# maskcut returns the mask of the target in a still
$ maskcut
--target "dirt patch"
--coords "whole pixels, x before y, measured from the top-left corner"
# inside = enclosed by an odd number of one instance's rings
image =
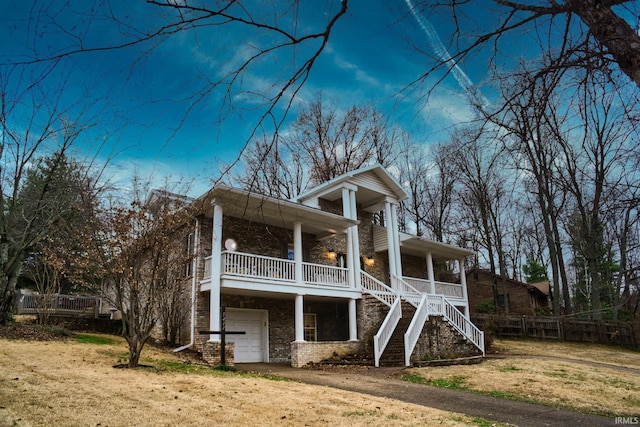
[[[0,325],[0,338],[15,340],[43,341],[66,340],[73,334],[66,329],[54,326],[44,326],[28,323],[12,323],[7,325]]]

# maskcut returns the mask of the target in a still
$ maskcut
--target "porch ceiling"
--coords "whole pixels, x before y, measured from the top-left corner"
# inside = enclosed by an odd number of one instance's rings
[[[301,223],[303,232],[321,236],[337,233],[345,233],[348,227],[359,224],[359,222],[331,213],[289,201],[268,196],[260,195],[246,191],[223,186],[217,186],[199,198],[197,202],[201,204],[201,210],[206,216],[213,217],[213,201],[222,205],[224,215],[243,219],[254,222],[291,229],[296,221]]]
[[[401,252],[419,256],[425,256],[426,252],[431,252],[433,258],[440,259],[454,260],[475,254],[474,251],[469,250],[451,245],[414,236],[404,233],[400,233],[400,240]]]
[[[425,257],[427,252],[431,252],[433,258],[443,260],[456,260],[466,256],[476,254],[473,251],[447,244],[400,232],[400,245],[401,253],[421,257]],[[385,227],[377,225],[374,228],[374,251],[379,252],[388,250],[387,232]]]

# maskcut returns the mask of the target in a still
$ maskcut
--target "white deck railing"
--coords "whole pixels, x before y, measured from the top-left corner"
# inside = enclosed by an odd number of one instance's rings
[[[464,298],[464,292],[461,284],[434,281],[433,283],[429,280],[404,276],[403,279],[405,281],[421,293],[425,293],[448,296],[458,298]]]
[[[340,287],[349,287],[347,276],[348,269],[339,267],[330,266],[308,263],[304,262],[303,265],[303,274],[304,282],[310,284],[335,286]]]
[[[221,254],[223,259],[222,266],[222,274],[233,274],[248,277],[275,279],[285,281],[295,281],[295,265],[294,261],[284,259],[237,252],[229,252],[225,251]]]
[[[401,301],[398,297],[391,306],[391,307],[378,332],[374,337],[374,358],[375,366],[379,367],[380,358],[393,334],[396,327],[402,316],[401,307]]]
[[[365,272],[361,271],[361,282],[362,290],[373,296],[386,305],[390,307],[397,299],[397,294],[394,290],[372,276]]]
[[[429,315],[428,294],[423,293],[419,304],[408,328],[404,335],[405,355],[405,366],[410,366],[410,357],[421,334],[425,323]]]
[[[393,275],[392,274],[391,279],[395,289],[398,289],[401,296],[404,299],[412,305],[417,308],[420,303],[422,297],[422,293],[418,290],[413,287],[401,278]]]
[[[222,251],[221,274],[226,275],[287,282],[296,282],[295,271],[295,262],[290,260],[238,252]],[[312,285],[326,286],[344,288],[349,288],[347,269],[343,268],[309,263],[303,263],[303,282]],[[211,270],[212,256],[205,258],[203,279],[211,279]]]

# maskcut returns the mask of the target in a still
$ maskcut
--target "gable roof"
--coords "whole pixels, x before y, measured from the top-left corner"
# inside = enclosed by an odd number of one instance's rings
[[[291,201],[307,205],[315,205],[318,198],[322,198],[332,201],[341,198],[342,194],[342,189],[351,186],[357,187],[356,197],[358,202],[365,206],[374,204],[385,197],[390,197],[399,202],[408,198],[408,194],[406,192],[389,172],[380,164],[373,165],[350,171],[306,191],[292,198]]]
[[[549,294],[545,294],[542,290],[535,286],[527,283],[518,281],[507,277],[506,281],[514,285],[522,287],[533,293],[537,293],[545,296],[545,297]],[[497,279],[502,279],[503,276],[496,274],[491,273],[491,271],[476,267],[467,271],[466,270],[466,275],[472,274],[476,272],[482,273],[491,276],[495,277]]]

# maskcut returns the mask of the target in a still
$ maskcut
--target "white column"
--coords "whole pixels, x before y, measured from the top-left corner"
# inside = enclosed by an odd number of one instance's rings
[[[360,282],[361,275],[360,274],[360,255],[361,257],[359,242],[358,226],[355,225],[351,227],[352,229],[352,250],[354,261],[354,286],[359,289],[361,287]],[[349,195],[350,197],[350,208],[351,219],[357,220],[356,194],[354,190],[352,190]]]
[[[349,341],[358,341],[357,328],[357,322],[356,303],[356,299],[351,298],[349,301],[348,307],[349,325]]]
[[[298,285],[303,284],[304,280],[303,275],[303,267],[302,263],[303,261],[302,238],[302,228],[300,222],[295,222],[293,227],[294,237],[294,255],[295,277],[296,282]]]
[[[430,283],[431,290],[430,294],[435,294],[435,280],[433,262],[432,255],[431,251],[426,253],[426,257],[427,269],[428,279]]]
[[[394,234],[395,232],[393,228],[391,219],[392,217],[392,212],[391,203],[387,201],[385,204],[385,209],[384,213],[385,219],[385,223],[387,234],[388,245],[389,267],[389,271],[391,275],[397,275],[396,265],[395,242]],[[393,286],[393,280],[392,283]]]
[[[465,303],[465,316],[468,320],[470,317],[470,313],[468,299],[467,289],[466,274],[464,266],[464,258],[460,258],[458,261],[460,273],[460,281],[462,288],[463,296]]]
[[[215,204],[214,200],[213,213],[212,244],[211,269],[210,313],[209,324],[211,330],[220,331],[220,296],[222,251],[222,232],[223,210],[221,205]],[[210,334],[209,341],[220,341],[220,334]]]
[[[354,255],[353,252],[353,245],[354,227],[349,227],[347,230],[347,245],[346,243],[348,278],[349,286],[353,288],[356,282]],[[342,193],[343,215],[346,218],[351,218],[350,190],[346,188],[342,188]]]
[[[295,298],[295,342],[304,342],[304,319],[303,315],[304,311],[303,295],[298,294]]]
[[[397,209],[395,204],[391,204],[391,217],[393,229],[395,251],[396,261],[396,275],[402,279],[402,270],[401,255],[400,246],[399,231],[397,213]]]

